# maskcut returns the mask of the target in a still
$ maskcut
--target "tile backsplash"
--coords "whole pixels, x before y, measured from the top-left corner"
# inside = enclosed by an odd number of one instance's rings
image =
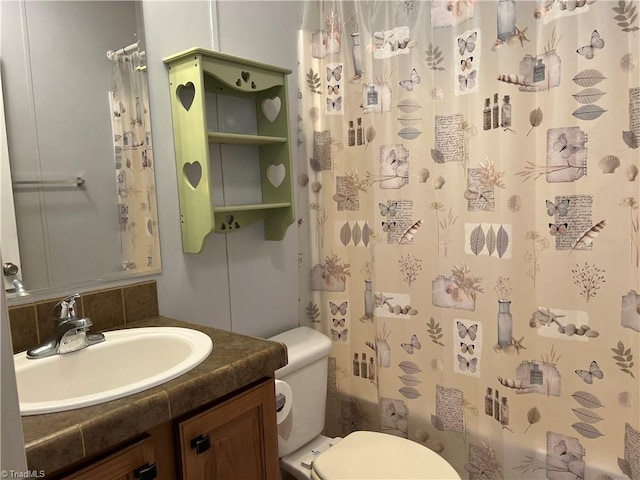
[[[82,293],[77,304],[77,315],[91,318],[93,324],[92,331],[98,332],[159,315],[158,307],[156,282],[153,280],[119,287],[93,291]],[[54,299],[28,304],[22,304],[8,309],[10,326],[14,354],[36,345],[44,340],[53,330],[53,306],[62,298]]]

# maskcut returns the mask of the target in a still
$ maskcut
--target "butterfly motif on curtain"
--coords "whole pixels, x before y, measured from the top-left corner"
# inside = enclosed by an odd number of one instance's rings
[[[407,417],[404,415],[400,412],[398,412],[395,406],[395,404],[391,403],[385,410],[385,414],[390,418],[395,421],[403,420]]]
[[[475,81],[477,73],[477,70],[473,70],[467,75],[462,74],[458,75],[459,85],[460,90],[463,91],[466,89],[472,89],[475,85]]]
[[[337,319],[338,318],[333,318],[332,320],[334,327],[338,327],[343,328],[345,325],[345,318]]]
[[[397,211],[397,202],[392,202],[388,204],[380,203],[379,204],[379,209],[382,216],[395,216]]]
[[[566,235],[568,227],[568,223],[564,223],[560,224],[549,223],[550,234],[554,236],[561,236]]]
[[[396,222],[387,222],[383,221],[382,224],[382,228],[383,232],[394,232],[396,228]]]
[[[404,4],[406,11],[407,15],[409,15],[410,11],[414,9],[415,4],[416,0],[404,0]]]
[[[576,50],[579,54],[590,60],[594,58],[596,49],[602,49],[604,46],[604,40],[600,36],[597,30],[594,30],[591,35],[590,44],[581,47]]]
[[[390,165],[393,170],[397,170],[398,166],[398,164],[395,149],[394,149],[390,151],[385,160],[386,164]]]
[[[585,383],[589,384],[593,384],[593,378],[602,379],[604,376],[603,372],[600,369],[595,359],[590,365],[589,370],[583,370],[579,369],[574,371]]]
[[[567,139],[566,134],[562,133],[558,137],[557,141],[553,145],[553,150],[559,153],[561,157],[566,159],[581,149],[578,147],[573,145],[569,145]]]
[[[465,371],[469,371],[473,373],[476,372],[477,368],[478,358],[474,357],[470,359],[466,359],[463,355],[458,354],[457,357],[459,364],[460,370]]]
[[[408,91],[413,91],[415,85],[418,85],[421,81],[421,79],[416,69],[412,69],[410,74],[410,78],[406,80],[402,80],[398,83]]]
[[[347,310],[348,306],[348,301],[345,301],[338,305],[333,302],[329,301],[330,310],[332,315],[337,315],[338,311],[342,315],[346,315]]]
[[[328,95],[332,95],[333,94],[338,95],[340,91],[340,86],[339,84],[337,85],[328,85],[327,88],[327,93]]]
[[[557,213],[560,216],[565,216],[568,212],[568,208],[570,203],[570,199],[562,199],[557,204],[549,200],[546,200],[546,204],[547,212],[549,216],[553,216]]]
[[[345,329],[341,331],[336,330],[332,328],[331,331],[333,341],[337,342],[338,341],[346,342],[348,338],[347,339],[348,333],[348,329]]]
[[[565,440],[561,440],[557,445],[555,445],[553,449],[555,454],[559,456],[563,463],[568,464],[573,461],[581,459],[573,453],[568,452],[567,446]]]
[[[341,111],[342,109],[342,96],[340,96],[333,100],[328,98],[326,99],[326,103],[328,111]]]
[[[474,353],[475,345],[473,344],[467,344],[463,342],[460,342],[460,346],[462,353],[468,353],[469,355],[473,355]]]
[[[333,77],[336,81],[340,81],[342,73],[343,67],[342,65],[339,65],[334,68],[333,69],[328,66],[326,68],[326,72],[327,82],[331,81]]]
[[[457,320],[457,325],[458,333],[459,337],[463,339],[468,335],[471,340],[473,341],[476,339],[478,327],[478,324],[474,324],[468,327],[467,327],[461,322]]]
[[[473,58],[472,56],[465,59],[461,60],[461,69],[464,73],[465,70],[471,70],[473,66]]]
[[[412,354],[414,353],[414,349],[420,350],[421,348],[421,344],[416,334],[413,334],[410,343],[401,343],[401,346],[407,353]]]
[[[477,37],[477,32],[472,32],[466,39],[462,37],[458,38],[457,41],[460,55],[464,55],[465,51],[472,53],[475,49]]]

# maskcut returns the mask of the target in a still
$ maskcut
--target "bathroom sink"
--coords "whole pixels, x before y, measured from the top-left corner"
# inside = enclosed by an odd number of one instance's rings
[[[209,336],[196,330],[177,327],[146,327],[104,332],[105,341],[78,351],[39,359],[26,359],[26,351],[14,355],[14,359],[21,415],[31,415],[64,411],[94,405],[130,395],[166,382],[189,371],[206,359],[212,349],[212,342]]]

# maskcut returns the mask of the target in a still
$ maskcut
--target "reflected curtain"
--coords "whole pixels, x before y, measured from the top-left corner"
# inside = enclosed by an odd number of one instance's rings
[[[343,436],[354,430],[374,430],[408,438],[440,453],[465,478],[640,478],[639,356],[640,304],[638,277],[638,142],[640,135],[639,25],[637,1],[409,1],[306,2],[299,38],[299,225],[309,226],[300,236],[300,322],[326,333],[333,341],[329,372],[326,434]]]
[[[142,271],[161,268],[155,184],[147,80],[143,56],[137,51],[127,55],[114,55],[113,62],[112,88],[109,94],[113,132],[118,201],[118,216],[119,220],[123,270]]]

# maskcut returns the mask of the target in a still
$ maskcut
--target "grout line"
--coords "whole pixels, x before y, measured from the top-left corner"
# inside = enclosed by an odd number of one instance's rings
[[[86,457],[86,448],[85,444],[84,433],[80,425],[76,425],[80,433],[82,446],[83,457]]]
[[[38,344],[42,343],[40,332],[38,314],[36,306],[36,304],[32,304],[31,307],[33,310],[33,312],[35,320],[35,324],[36,336]]]
[[[125,302],[124,288],[120,288],[121,305],[122,319],[122,325],[126,325],[128,323],[127,320],[127,315],[126,311]]]

